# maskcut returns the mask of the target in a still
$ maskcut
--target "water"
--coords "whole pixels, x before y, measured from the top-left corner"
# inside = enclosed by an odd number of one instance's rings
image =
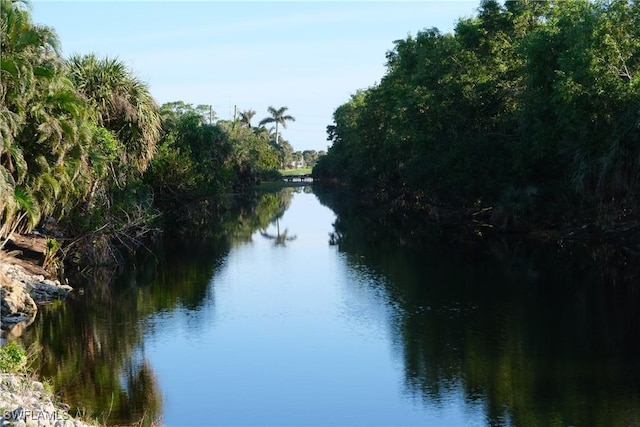
[[[308,187],[265,196],[255,210],[241,214],[223,237],[183,242],[172,241],[160,255],[159,264],[141,263],[116,283],[108,286],[91,285],[62,305],[44,310],[23,340],[41,345],[41,374],[51,377],[74,410],[110,424],[150,423],[159,418],[164,425],[446,425],[451,426],[484,425],[640,425],[640,366],[637,261],[626,253],[508,241],[454,242],[444,234],[408,234],[395,226],[366,219],[361,211],[346,209],[326,195],[315,196]]]

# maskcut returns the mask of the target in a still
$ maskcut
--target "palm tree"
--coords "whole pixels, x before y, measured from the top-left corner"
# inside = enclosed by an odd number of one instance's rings
[[[22,195],[29,197],[18,187],[27,176],[27,165],[20,141],[20,136],[26,121],[30,102],[38,93],[35,88],[37,76],[33,69],[43,62],[43,55],[51,51],[58,52],[59,42],[53,37],[45,43],[46,35],[32,24],[27,2],[19,3],[12,0],[0,0],[0,50],[2,57],[0,64],[0,196],[0,223],[4,226],[0,230],[0,237],[8,235],[24,217],[20,212],[21,208],[20,201],[25,199]]]
[[[240,113],[240,123],[245,126],[251,129],[251,121],[254,116],[255,116],[256,112],[256,111],[249,109],[251,110],[247,110]]]
[[[77,87],[78,91],[86,97],[99,112],[98,124],[113,132],[118,140],[124,145],[126,162],[123,166],[142,172],[146,169],[154,154],[161,135],[161,126],[162,122],[158,107],[149,92],[147,85],[136,78],[121,61],[107,57],[102,60],[91,54],[83,56],[73,55],[67,62],[67,74]]]
[[[276,145],[279,144],[279,139],[278,126],[281,125],[286,129],[286,121],[295,121],[294,117],[290,115],[285,115],[285,113],[288,109],[288,107],[282,107],[276,110],[273,106],[269,106],[268,111],[271,115],[271,117],[267,117],[261,120],[259,124],[260,126],[264,125],[268,123],[275,123],[275,141]]]
[[[87,105],[77,94],[70,81],[63,76],[58,37],[52,29],[32,24],[27,1],[0,0],[0,34],[2,58],[0,65],[0,196],[0,221],[3,225],[0,231],[0,237],[5,236],[14,230],[27,231],[37,225],[41,217],[65,209],[62,205],[74,198],[80,197],[84,190],[79,187],[80,178],[87,176],[87,148],[90,138],[89,120],[91,115]]]

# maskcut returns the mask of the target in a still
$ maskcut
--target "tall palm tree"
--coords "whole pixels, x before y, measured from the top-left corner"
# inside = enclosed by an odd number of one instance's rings
[[[256,113],[257,112],[251,109],[250,110],[246,110],[240,113],[240,123],[250,129],[251,129],[251,121],[254,116],[255,116]]]
[[[276,110],[273,106],[268,106],[268,112],[272,115],[261,120],[259,124],[260,126],[264,125],[268,123],[275,123],[275,143],[279,145],[279,137],[278,126],[281,125],[286,129],[286,121],[295,121],[295,118],[293,116],[285,114],[289,107],[282,107]]]

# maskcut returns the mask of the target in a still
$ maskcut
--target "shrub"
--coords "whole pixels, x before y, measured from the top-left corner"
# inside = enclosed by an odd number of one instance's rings
[[[25,349],[17,343],[12,341],[5,344],[4,346],[0,347],[0,372],[5,373],[12,373],[21,371],[26,366],[27,356]]]

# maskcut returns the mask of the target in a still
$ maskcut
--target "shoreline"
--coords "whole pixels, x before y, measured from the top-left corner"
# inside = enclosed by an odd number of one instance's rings
[[[22,426],[93,427],[97,424],[89,424],[75,417],[69,413],[69,406],[64,403],[60,403],[48,386],[27,374],[13,373],[0,373],[0,414],[2,418],[2,427],[9,426]]]
[[[433,227],[443,230],[448,230],[465,239],[481,240],[490,236],[519,237],[544,241],[551,244],[558,243],[568,243],[592,245],[605,245],[633,252],[640,253],[640,217],[630,214],[605,220],[594,215],[575,214],[561,218],[533,218],[506,212],[499,206],[478,206],[454,207],[428,200],[422,194],[377,192],[372,190],[358,192],[358,198],[353,198],[354,190],[337,183],[330,183],[319,181],[314,188],[321,194],[325,188],[331,193],[337,190],[329,199],[331,207],[336,212],[341,211],[337,206],[345,204],[355,211],[359,209],[373,213],[380,221],[393,223],[399,228],[416,226],[420,227]]]
[[[20,337],[23,330],[34,321],[38,311],[38,307],[58,300],[63,300],[74,289],[67,284],[61,284],[59,280],[53,279],[51,274],[40,264],[45,257],[46,249],[44,237],[34,235],[28,236],[18,235],[8,240],[6,246],[10,250],[3,249],[0,253],[0,282],[2,298],[1,309],[1,327],[3,339]]]
[[[2,297],[2,309],[0,325],[2,330],[0,343],[4,343],[18,339],[24,330],[32,324],[37,315],[38,307],[59,300],[63,300],[73,290],[68,284],[62,284],[57,280],[51,280],[52,275],[39,265],[38,258],[45,255],[41,250],[44,238],[37,236],[17,236],[10,243],[11,252],[7,252],[6,248],[0,251],[0,281]],[[1,372],[0,377],[0,406],[1,426],[25,426],[88,427],[93,425],[80,420],[69,413],[69,406],[60,402],[51,389],[32,374],[20,372]]]

